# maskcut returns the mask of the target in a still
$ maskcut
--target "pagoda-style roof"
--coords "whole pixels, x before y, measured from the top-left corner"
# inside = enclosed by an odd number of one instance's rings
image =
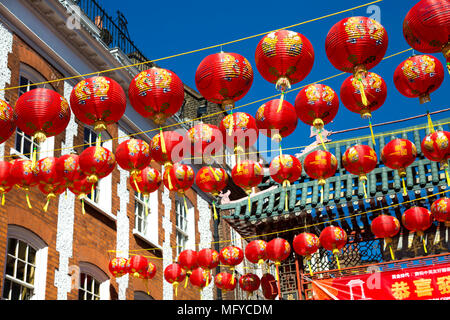
[[[330,142],[326,144],[327,150],[336,156],[339,164],[335,176],[327,179],[323,192],[323,202],[320,204],[321,192],[316,179],[312,180],[303,172],[301,178],[289,187],[284,188],[271,179],[266,179],[266,183],[259,185],[259,189],[263,191],[251,197],[251,211],[248,210],[248,199],[244,198],[239,201],[220,205],[221,218],[226,220],[244,237],[248,237],[298,228],[305,225],[312,225],[320,231],[329,224],[325,221],[336,220],[332,223],[341,226],[348,234],[352,234],[361,240],[368,234],[371,239],[370,224],[371,220],[382,213],[395,215],[400,221],[403,208],[413,205],[421,205],[429,208],[431,204],[439,195],[416,201],[411,201],[444,191],[448,188],[444,171],[437,162],[433,162],[425,158],[421,149],[421,141],[430,132],[426,122],[424,124],[393,131],[389,131],[375,135],[375,147],[370,136],[359,137],[343,142]],[[406,181],[407,195],[403,195],[402,181],[397,171],[386,167],[381,160],[381,151],[388,142],[396,138],[408,139],[416,145],[418,155],[414,163],[406,169]],[[367,200],[364,196],[364,187],[358,176],[348,173],[341,163],[342,154],[354,144],[366,144],[374,148],[378,156],[378,166],[367,175],[368,180],[366,184]],[[434,122],[435,130],[449,130],[448,124],[450,117]],[[288,210],[285,209],[285,197],[288,192]],[[299,157],[302,163],[307,153]],[[320,145],[315,149],[323,149]],[[384,209],[392,205],[391,209]]]

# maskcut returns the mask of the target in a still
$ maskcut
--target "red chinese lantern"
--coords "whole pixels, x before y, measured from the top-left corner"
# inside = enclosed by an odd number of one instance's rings
[[[392,260],[395,259],[392,247],[391,245],[392,239],[395,235],[397,235],[400,230],[400,224],[397,218],[393,217],[394,216],[382,214],[377,217],[372,221],[371,226],[371,230],[373,234],[374,234],[376,238],[384,238],[386,243],[389,247]]]
[[[112,259],[111,258],[109,265],[109,270],[112,275],[117,278],[123,276],[129,272],[126,269],[127,264],[128,260],[126,258],[120,257],[116,257]]]
[[[116,165],[115,157],[113,153],[107,149],[103,147],[99,146],[93,146],[84,150],[81,154],[79,158],[79,162],[80,170],[88,177],[88,181],[95,184],[101,179],[109,175],[114,169]]]
[[[445,223],[446,227],[450,226],[450,199],[446,197],[443,197],[434,201],[431,207],[431,211],[433,215],[435,220]]]
[[[234,280],[234,270],[236,266],[240,264],[243,260],[244,256],[244,253],[242,249],[238,247],[234,246],[228,246],[226,247],[225,247],[220,251],[219,256],[220,262],[229,267],[231,272],[232,272],[232,283]]]
[[[12,107],[4,101],[0,99],[0,144],[4,142],[15,132],[16,128],[16,116]]]
[[[329,31],[326,38],[325,48],[328,59],[335,68],[344,72],[352,73],[356,76],[358,80],[362,79],[369,70],[376,66],[384,58],[388,45],[388,36],[383,26],[375,20],[367,17],[360,16],[344,18],[334,25]],[[360,94],[364,94],[363,87]]]
[[[340,97],[343,104],[346,108],[352,112],[360,114],[362,119],[369,119],[369,124],[373,143],[375,144],[375,141],[371,122],[372,112],[380,108],[386,100],[387,96],[387,87],[383,78],[377,74],[372,72],[367,72],[364,78],[363,76],[360,81],[353,75],[348,77],[343,83],[340,90]]]
[[[62,184],[40,184],[42,183],[38,184],[38,187],[41,192],[46,195],[47,201],[43,208],[44,212],[47,212],[49,204],[51,200],[52,199],[57,197],[62,194],[66,191],[66,187]]]
[[[244,189],[248,196],[248,211],[251,212],[251,200],[250,195],[252,191],[252,188],[257,186],[261,183],[264,176],[263,169],[260,163],[252,160],[245,160],[236,164],[232,170],[232,178],[235,184],[240,187]]]
[[[185,207],[187,213],[188,211],[187,203],[186,201],[185,192],[193,186],[195,179],[195,174],[193,169],[189,166],[184,164],[177,163],[172,166],[168,167],[163,174],[163,182],[166,188],[170,191],[175,191],[183,197]]]
[[[165,132],[159,133],[152,138],[150,145],[150,155],[152,159],[161,165],[165,167],[182,160],[184,156],[183,150],[184,142],[184,137],[175,131],[163,131]]]
[[[269,273],[265,273],[261,278],[261,285],[260,283],[263,293],[264,297],[268,300],[274,300],[278,295],[278,287],[277,282],[273,275]]]
[[[156,274],[157,270],[156,265],[154,263],[150,262],[149,261],[145,276],[145,279],[148,280],[153,279]]]
[[[47,201],[43,209],[46,213],[51,199],[64,192],[65,188],[62,184],[63,184],[63,180],[56,168],[56,164],[59,159],[52,157],[47,157],[38,161],[35,169],[35,173],[37,181],[38,181],[40,190],[45,194],[47,194]]]
[[[17,116],[16,123],[18,128],[26,134],[33,137],[37,143],[41,143],[45,141],[47,137],[55,136],[64,131],[70,120],[71,114],[68,102],[59,94],[55,91],[43,88],[37,88],[29,91],[21,95],[18,99],[14,110]],[[36,151],[33,149],[33,168],[35,164]]]
[[[197,255],[197,260],[198,266],[202,268],[207,270],[211,270],[217,267],[219,263],[219,254],[216,250],[207,248],[203,248],[205,249],[200,250]]]
[[[318,185],[322,187],[321,190],[321,198],[320,203],[324,202],[323,201],[323,187],[326,183],[326,179],[333,176],[337,169],[337,160],[335,156],[328,151],[320,150],[315,151],[311,152],[304,158],[304,162],[303,166],[307,175],[311,178],[318,180]]]
[[[207,56],[200,64],[197,69],[195,76],[195,81],[197,89],[204,98],[210,102],[222,105],[225,109],[234,107],[235,102],[239,100],[245,96],[251,87],[253,80],[253,70],[251,65],[246,58],[239,54],[233,53],[220,52]]]
[[[39,183],[36,177],[36,168],[33,168],[33,164],[31,160],[17,159],[12,164],[10,172],[11,177],[13,185],[15,185],[19,188],[25,191],[26,199],[29,208],[32,208],[30,201],[28,192],[30,191],[31,187],[35,186]]]
[[[207,271],[209,271],[215,268],[219,265],[219,253],[215,250],[207,248],[200,250],[197,255],[197,260],[198,266]],[[211,279],[207,278],[206,286],[208,286],[208,284],[210,280]]]
[[[195,287],[199,288],[200,291],[207,286],[211,282],[212,278],[212,277],[209,270],[204,269],[200,267],[196,267],[192,272],[192,273],[189,278],[191,284]]]
[[[80,177],[79,173],[80,169],[79,162],[79,156],[76,154],[68,154],[60,157],[56,160],[55,168],[58,174],[61,178],[65,186],[68,187],[72,186],[75,180]]]
[[[247,292],[248,296],[252,295],[254,291],[258,290],[259,287],[261,282],[259,277],[255,274],[251,273],[247,273],[240,277],[239,281],[239,285],[242,290]]]
[[[237,285],[237,281],[234,281],[234,273],[233,275],[229,273],[225,272],[221,272],[216,275],[214,281],[215,286],[225,292],[233,291]]]
[[[151,161],[149,145],[145,141],[138,139],[133,138],[123,142],[117,147],[115,155],[116,160],[118,164],[121,168],[125,170],[130,171],[130,180],[133,180],[133,183],[138,193],[140,193],[139,187],[136,181],[136,179],[139,174],[144,168],[148,167]]]
[[[444,78],[444,70],[441,62],[433,56],[427,55],[414,55],[399,64],[394,73],[394,83],[398,91],[403,95],[409,98],[419,98],[420,103],[422,104],[430,101],[430,94],[440,87]]]
[[[328,86],[321,84],[311,84],[302,89],[297,95],[295,102],[296,113],[299,119],[306,124],[314,127],[317,131],[322,142],[324,149],[326,149],[321,133],[324,125],[330,123],[335,117],[339,108],[339,98],[333,89]]]
[[[367,178],[367,174],[374,170],[377,164],[378,160],[376,152],[370,146],[366,145],[355,145],[346,150],[342,158],[342,164],[348,172],[359,176],[359,180],[363,182],[364,194],[365,198],[367,198],[366,186]]]
[[[266,247],[266,251],[268,259],[274,262],[276,267],[276,275],[277,283],[279,280],[279,266],[283,260],[287,259],[289,256],[291,252],[291,247],[289,243],[289,242],[284,239],[280,238],[275,238],[268,242],[267,246]]]
[[[404,194],[408,194],[407,193],[404,177],[406,176],[406,168],[414,162],[416,158],[417,154],[417,150],[414,144],[410,141],[406,139],[401,139],[397,138],[390,141],[382,150],[381,155],[381,159],[384,164],[388,167],[397,171],[402,181]]]
[[[82,212],[84,216],[85,212],[84,201],[86,199],[88,194],[92,192],[92,196],[95,194],[91,191],[95,188],[95,183],[89,182],[88,177],[85,175],[80,171],[78,171],[78,174],[74,181],[68,187],[69,190],[78,197],[79,200],[81,200],[82,208]]]
[[[185,250],[180,253],[178,257],[178,261],[177,261],[181,267],[182,268],[186,271],[186,276],[187,276],[185,284],[185,288],[186,288],[188,280],[193,270],[198,267],[197,258],[197,252],[193,250]]]
[[[226,146],[232,150],[237,154],[242,153],[248,148],[255,144],[259,136],[259,130],[257,126],[255,118],[249,114],[244,112],[238,112],[232,113],[224,117],[220,123],[219,128],[221,131]]]
[[[282,185],[285,189],[301,177],[302,169],[301,163],[299,159],[294,156],[285,154],[281,154],[273,159],[270,164],[269,171],[270,175],[274,181]],[[288,194],[286,189],[285,202],[285,210],[288,211]]]
[[[142,194],[144,198],[145,206],[145,214],[148,215],[148,205],[149,195],[159,189],[162,181],[161,174],[155,169],[151,167],[146,167],[138,173],[135,177],[131,176],[129,178],[130,184],[134,191]]]
[[[431,133],[426,136],[422,141],[421,145],[421,149],[424,156],[431,161],[439,162],[441,166],[445,171],[446,176],[447,180],[447,184],[450,185],[450,178],[448,172],[448,160],[450,157],[450,132],[444,131],[435,131],[431,126]]]
[[[77,119],[83,123],[88,125],[92,125],[94,129],[98,134],[104,131],[108,125],[119,122],[125,112],[127,99],[124,91],[120,85],[114,80],[108,77],[102,76],[96,76],[80,81],[72,90],[70,98],[70,106]]]
[[[369,71],[366,76],[362,79],[362,83],[367,101],[366,104],[363,103],[361,95],[359,80],[353,75],[348,77],[343,83],[340,90],[340,95],[341,101],[346,108],[352,112],[360,114],[363,119],[369,118],[372,116],[372,112],[380,108],[384,103],[387,97],[387,87],[383,78],[377,74]]]
[[[245,248],[245,256],[246,258],[249,262],[261,265],[268,259],[266,250],[267,242],[263,240],[252,240]]]
[[[225,170],[221,168],[216,168],[209,166],[205,166],[198,171],[196,175],[195,183],[203,192],[212,194],[213,197],[218,197],[219,193],[227,186],[228,182],[228,176]],[[216,209],[215,200],[213,200],[213,204],[214,218],[216,221],[218,217]]]
[[[12,163],[7,161],[0,161],[0,192],[2,196],[2,207],[5,203],[5,195],[12,189],[14,185],[13,180],[11,174]]]
[[[418,233],[416,234],[422,237],[423,245],[425,253],[427,253],[425,237],[424,236],[424,231],[431,227],[433,220],[433,215],[427,208],[414,206],[405,211],[402,216],[402,223],[405,228],[412,232]]]
[[[311,255],[317,251],[320,245],[319,237],[314,234],[306,232],[302,232],[304,233],[299,234],[294,237],[292,245],[295,252],[296,253],[302,256],[305,256],[307,261],[311,277],[313,275],[310,262],[311,258]]]
[[[425,53],[435,53],[442,52],[447,60],[450,58],[450,46],[449,42],[450,36],[450,4],[448,1],[436,0],[421,0],[412,7],[405,17],[403,24],[403,33],[406,40],[411,47],[420,52]]]
[[[172,263],[165,268],[164,273],[164,277],[167,282],[173,285],[173,286],[175,290],[175,296],[177,296],[177,290],[179,283],[180,283],[185,280],[186,276],[186,273],[182,267],[177,263]]]
[[[338,268],[340,271],[340,267],[339,260],[337,255],[340,249],[341,249],[346,245],[347,241],[347,235],[345,231],[341,228],[336,226],[329,226],[324,228],[321,233],[319,239],[321,246],[327,250],[331,251],[335,256]]]
[[[191,155],[202,159],[208,163],[212,162],[214,156],[218,150],[220,151],[223,145],[223,141],[221,132],[217,126],[209,124],[204,123],[200,123],[189,129],[185,137],[185,140]]]
[[[260,132],[261,132],[276,142],[281,143],[282,139],[288,136],[294,132],[297,126],[297,117],[296,110],[292,104],[285,100],[274,99],[276,100],[271,100],[259,107],[256,114],[256,123]],[[280,147],[280,154],[281,152],[281,145]]]
[[[280,88],[282,92],[289,88],[293,85],[303,80],[310,72],[314,63],[314,50],[309,40],[303,34],[288,30],[279,30],[265,35],[260,41],[257,46],[255,54],[255,58],[256,66],[259,72],[265,80],[276,85],[276,88]]]
[[[180,110],[184,100],[184,85],[178,76],[174,72],[162,68],[154,67],[148,70],[143,71],[136,76],[131,82],[128,91],[130,102],[133,107],[142,117],[152,119],[158,125],[162,125],[167,119]]]
[[[147,258],[141,255],[134,255],[129,259],[128,259],[126,268],[129,274],[131,274],[133,277],[138,278],[145,279],[146,273],[147,275],[148,262]]]

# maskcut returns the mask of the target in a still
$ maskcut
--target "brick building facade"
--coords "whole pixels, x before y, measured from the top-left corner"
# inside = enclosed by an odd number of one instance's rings
[[[201,292],[180,286],[176,298],[171,285],[163,280],[163,271],[166,266],[176,260],[180,234],[185,236],[185,248],[198,250],[212,245],[214,226],[211,210],[211,198],[195,187],[187,192],[188,212],[183,213],[184,209],[177,195],[162,187],[149,198],[149,216],[143,216],[143,202],[128,183],[129,173],[117,166],[111,175],[101,180],[93,198],[85,201],[85,214],[81,213],[81,201],[70,192],[51,201],[47,213],[42,210],[47,198],[35,187],[30,192],[32,209],[28,208],[23,191],[15,188],[6,195],[6,205],[0,207],[0,284],[2,299],[45,299],[49,300],[104,299],[214,299],[217,293],[212,285]],[[100,32],[85,15],[73,11],[74,1],[46,0],[36,2],[9,0],[0,2],[0,89],[0,98],[14,106],[20,94],[33,88],[33,84],[126,65],[130,62],[120,49],[110,49],[95,35]],[[73,115],[66,131],[39,146],[39,157],[59,156],[73,152],[80,154],[86,144],[95,142],[95,134],[91,128],[78,121]],[[148,142],[158,130],[150,120],[139,117],[128,103],[125,115],[119,123],[108,126],[103,138],[105,147],[112,151],[133,132],[148,131],[138,137]],[[108,270],[109,260],[116,256],[129,257],[133,254],[142,254],[155,264],[158,271],[147,287],[143,281],[128,275],[115,279]],[[0,158],[7,161],[17,158],[28,158],[35,142],[18,129],[0,148]],[[177,117],[192,119],[202,115],[198,108],[206,104],[202,112],[213,113],[221,111],[219,106],[205,103],[204,99],[191,88],[186,87],[186,101]],[[55,90],[68,100],[72,89],[80,79],[71,79],[38,86]],[[138,70],[132,68],[106,74],[114,79],[127,91],[128,85]],[[72,29],[67,27],[67,21],[76,14],[81,27]],[[204,121],[217,124],[223,115]],[[183,230],[177,223],[181,218],[186,219]],[[152,166],[161,171],[160,166],[152,161]],[[21,89],[8,89],[20,85]]]

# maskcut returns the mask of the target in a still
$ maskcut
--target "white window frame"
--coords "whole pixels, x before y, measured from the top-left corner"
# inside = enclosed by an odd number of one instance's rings
[[[34,287],[33,295],[30,300],[45,300],[46,286],[47,265],[48,255],[48,247],[46,243],[38,236],[32,232],[20,226],[14,225],[9,225],[7,235],[7,243],[10,238],[16,239],[25,243],[36,251],[36,253]],[[3,281],[2,292],[3,297],[3,292],[5,281]],[[5,258],[7,257],[8,251],[8,247],[7,249]],[[17,280],[9,278],[12,282]],[[4,274],[5,279],[7,277],[6,272]],[[5,272],[6,270],[6,259],[5,260]],[[22,285],[26,283],[21,283],[17,282]]]
[[[158,190],[149,195],[148,204],[148,215],[149,216],[145,217],[145,203],[142,194],[139,196],[135,192],[135,203],[136,203],[142,206],[142,217],[138,217],[137,211],[137,207],[135,205],[135,224],[133,230],[133,234],[138,237],[142,240],[153,246],[162,250],[161,244],[159,242],[159,221],[158,198]],[[143,220],[143,230],[138,230],[137,225],[137,219],[139,218]]]
[[[107,176],[99,180],[95,188],[97,190],[93,201],[91,197],[90,193],[85,200],[85,204],[86,203],[92,206],[105,215],[111,219],[115,221],[116,217],[112,212],[112,173]],[[113,148],[112,140],[108,133],[104,132],[102,134],[102,146],[112,152]],[[88,129],[91,133],[96,134],[91,126],[85,126],[84,130]],[[84,141],[86,141],[83,136]],[[95,142],[92,144],[95,145]],[[89,141],[91,143],[93,142]]]
[[[79,262],[79,273],[80,277],[79,278],[78,289],[80,290],[81,286],[81,274],[86,274],[90,276],[99,283],[99,300],[110,300],[110,280],[106,274],[102,270],[96,266],[90,263],[86,262]]]
[[[175,205],[176,221],[175,225],[176,233],[177,255],[183,250],[192,249],[190,250],[195,250],[195,220],[194,216],[195,212],[195,209],[189,199],[185,197],[188,210],[186,213],[185,219],[186,221],[184,231],[178,224],[178,210],[186,211],[184,204],[184,199],[177,194],[175,197]],[[178,235],[185,237],[184,247],[179,246],[179,242]]]
[[[31,160],[31,155],[35,146],[37,146],[37,159],[40,160],[46,157],[51,157],[54,155],[55,141],[54,137],[50,137],[46,139],[43,143],[39,144],[34,142],[34,138],[27,135],[18,128],[16,130],[14,148],[10,148],[10,154],[15,155],[23,159],[27,159]],[[28,86],[24,91],[24,87],[19,89],[19,96],[23,90],[23,92],[28,92],[31,88],[32,84],[46,81],[44,77],[39,73],[31,67],[23,63],[20,65],[19,82],[22,77],[28,79]],[[30,152],[24,152],[23,147],[23,141],[17,151],[17,140],[18,138],[22,140],[26,139],[30,140],[31,144],[30,148]],[[50,86],[53,91],[54,88]]]

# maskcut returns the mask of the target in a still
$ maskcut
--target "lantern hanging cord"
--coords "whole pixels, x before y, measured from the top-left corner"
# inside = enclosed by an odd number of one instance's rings
[[[162,129],[166,129],[190,123],[211,117],[223,114],[223,110],[218,112],[211,113],[199,117],[183,121],[144,131],[137,132],[114,138],[103,140],[102,143],[136,136],[156,131]],[[286,93],[297,91],[302,89],[314,83],[322,82],[347,74],[344,72],[339,73],[302,86],[286,91]],[[260,99],[238,106],[234,107],[229,111],[239,109],[245,107],[268,100],[273,99],[280,96],[280,94],[276,94],[271,96]],[[49,151],[54,151],[72,150],[77,148],[81,148],[87,146],[91,146],[91,144],[89,143],[68,147],[54,149]],[[404,50],[385,57],[383,60],[388,59],[395,56],[406,52],[412,50],[411,48]],[[354,128],[341,131],[337,131],[332,133],[334,134],[363,129],[367,128],[367,126],[364,127]],[[429,113],[432,114],[450,110],[450,109],[443,110],[436,112]],[[5,155],[4,158],[9,158],[13,157],[13,155]],[[26,154],[22,154],[25,156],[31,156],[31,152]],[[377,126],[384,125],[382,124],[378,124]],[[6,89],[12,89],[11,87]],[[384,124],[390,124],[389,122]],[[413,117],[409,119],[416,118],[414,117]],[[421,117],[421,115],[416,117]]]
[[[177,57],[212,49],[254,38],[263,36],[270,33],[275,31],[293,28],[302,25],[324,19],[367,6],[384,1],[382,0],[378,0],[370,2],[361,5],[329,14],[319,17],[304,21],[298,23],[273,30],[266,32],[256,34],[238,39],[222,43],[201,48],[172,55],[164,57],[137,63],[99,71],[67,77],[36,83],[34,85],[36,86],[75,79],[91,76],[97,76],[102,74],[138,66],[165,60]],[[27,87],[23,85],[22,86],[18,86],[0,89],[0,91],[13,90]]]
[[[423,200],[430,198],[449,192],[450,190],[446,189],[445,191],[441,191],[433,194],[428,195],[418,198],[391,205],[353,214],[347,216],[336,218],[336,219],[319,222],[313,224],[307,225],[306,224],[302,226],[269,233],[249,236],[240,238],[243,240],[246,240],[254,238],[259,238],[276,235],[283,233],[301,230],[302,229],[306,229],[329,223],[335,222],[346,219],[351,219],[351,218],[367,214],[386,210],[407,204]],[[162,250],[158,248],[148,248],[146,249],[142,249],[128,250],[128,252],[138,252],[147,251]],[[228,243],[233,240],[221,240],[219,241],[215,241],[209,242],[210,245],[224,243]],[[122,252],[124,251],[111,250],[107,250],[107,252]],[[171,247],[171,249],[175,249],[179,246],[174,246],[176,247]],[[158,257],[153,257],[156,259],[163,259]],[[198,245],[200,248],[200,244],[195,244]]]

